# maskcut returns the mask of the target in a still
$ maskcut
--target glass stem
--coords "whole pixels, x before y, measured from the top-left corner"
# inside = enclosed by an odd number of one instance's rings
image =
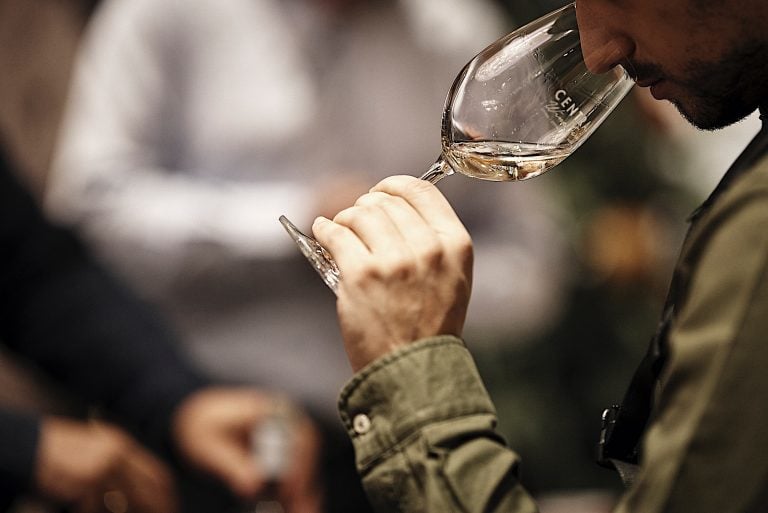
[[[454,170],[442,155],[441,155],[431,167],[419,178],[435,184],[444,178],[453,174],[454,174]]]

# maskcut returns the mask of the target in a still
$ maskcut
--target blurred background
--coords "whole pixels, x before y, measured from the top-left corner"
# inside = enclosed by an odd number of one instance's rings
[[[351,472],[351,454],[335,410],[336,393],[350,375],[335,324],[334,298],[300,256],[276,220],[283,213],[305,229],[317,214],[332,215],[381,178],[393,174],[422,174],[440,152],[439,125],[445,93],[463,64],[494,39],[566,2],[551,0],[231,0],[82,0],[0,0],[0,136],[24,170],[24,178],[52,218],[77,228],[104,262],[168,318],[183,337],[188,353],[207,371],[226,381],[253,383],[286,394],[304,407],[322,428],[329,451],[326,481],[330,497],[343,497]],[[580,150],[549,174],[523,183],[485,183],[456,176],[439,184],[476,240],[475,286],[465,337],[499,410],[500,430],[523,459],[523,480],[548,512],[579,511],[573,500],[591,512],[608,511],[621,486],[617,476],[593,463],[602,409],[619,400],[654,330],[688,214],[701,202],[759,126],[754,117],[714,135],[688,127],[670,106],[654,101],[637,89]],[[0,363],[0,395],[4,402],[45,409],[62,407],[55,386],[30,379],[28,370],[5,358]],[[350,511],[341,498],[328,510]]]

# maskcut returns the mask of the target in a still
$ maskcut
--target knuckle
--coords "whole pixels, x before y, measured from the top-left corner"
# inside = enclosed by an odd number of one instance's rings
[[[383,282],[383,276],[378,268],[371,267],[367,267],[363,269],[359,269],[355,272],[347,274],[345,273],[344,281],[349,283],[352,288],[363,291],[368,290],[373,284]]]
[[[384,179],[376,186],[376,190],[381,190],[396,195],[406,197],[420,194],[433,190],[434,186],[429,182],[410,175],[396,175]]]
[[[399,282],[410,281],[417,272],[418,267],[415,261],[411,258],[404,258],[400,255],[395,255],[388,258],[383,258],[373,259],[352,269],[345,269],[345,276],[344,280],[354,287],[361,290],[369,289],[374,286],[384,285]]]
[[[375,205],[380,203],[386,201],[389,195],[382,192],[377,191],[373,191],[363,195],[356,201],[355,205],[363,207]]]
[[[409,281],[414,275],[416,270],[415,269],[411,262],[399,260],[391,264],[387,270],[387,277],[389,281]]]
[[[394,186],[401,184],[407,184],[410,182],[415,182],[419,180],[413,175],[394,175],[384,178],[380,183],[380,185],[385,186],[393,185]]]
[[[380,271],[373,261],[367,259],[363,261],[359,260],[348,266],[344,270],[344,279],[343,281],[357,288],[363,287],[370,282],[379,279],[381,275]]]
[[[423,246],[420,253],[420,259],[430,266],[437,266],[441,265],[445,258],[445,251],[442,245],[434,241]]]
[[[349,207],[337,213],[332,220],[335,224],[345,224],[346,220],[353,216],[352,210],[357,207],[353,206],[354,207]]]
[[[473,257],[473,245],[472,241],[470,237],[467,233],[463,233],[454,239],[452,249],[455,253],[460,259],[465,261],[470,260],[470,262]]]
[[[430,193],[436,188],[433,184],[428,181],[424,180],[415,179],[414,181],[408,184],[408,189],[415,194],[421,194]]]
[[[356,204],[343,210],[335,216],[334,221],[338,224],[348,226],[352,226],[356,224],[358,220],[368,214],[372,210],[370,206],[366,205]]]

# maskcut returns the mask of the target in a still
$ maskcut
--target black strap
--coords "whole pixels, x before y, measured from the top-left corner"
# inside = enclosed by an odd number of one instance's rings
[[[618,469],[616,461],[634,465],[639,464],[640,441],[650,418],[652,409],[654,385],[661,371],[665,358],[661,343],[667,333],[674,310],[673,295],[670,287],[662,319],[644,357],[634,375],[620,405],[615,405],[607,409],[603,413],[597,460],[600,465]]]

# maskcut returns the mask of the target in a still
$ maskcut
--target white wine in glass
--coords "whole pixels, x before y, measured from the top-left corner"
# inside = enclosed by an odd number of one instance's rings
[[[604,73],[594,75],[586,67],[581,48],[574,4],[569,4],[534,21],[494,42],[470,61],[458,75],[448,93],[442,119],[441,142],[442,150],[438,159],[421,178],[434,183],[456,172],[475,178],[494,181],[520,181],[535,177],[554,167],[575,151],[598,127],[633,87],[633,81],[620,65]],[[314,239],[300,232],[284,215],[280,221],[328,286],[335,292],[340,281],[340,272],[329,253]]]

